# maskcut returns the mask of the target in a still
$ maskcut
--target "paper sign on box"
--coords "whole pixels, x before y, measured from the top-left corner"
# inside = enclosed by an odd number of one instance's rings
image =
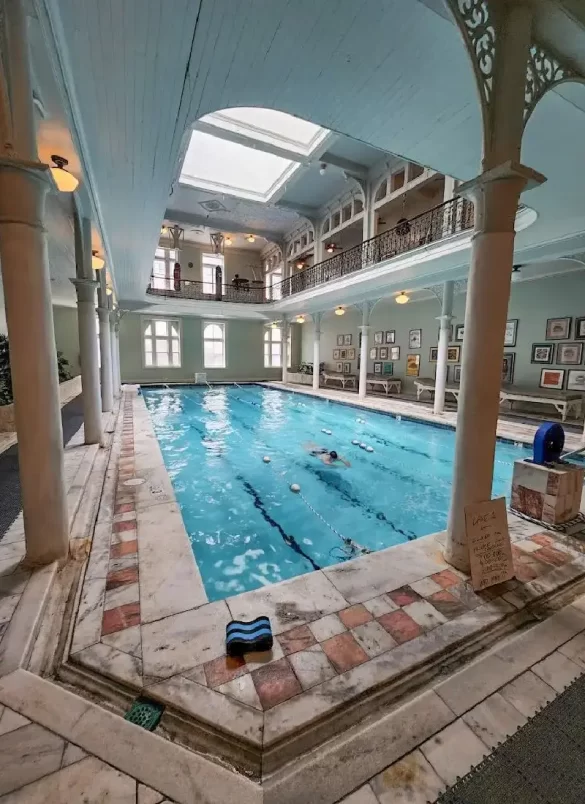
[[[465,507],[466,528],[470,558],[472,585],[475,590],[481,590],[510,579],[514,577],[514,570],[507,518],[506,501],[504,497],[470,505]]]

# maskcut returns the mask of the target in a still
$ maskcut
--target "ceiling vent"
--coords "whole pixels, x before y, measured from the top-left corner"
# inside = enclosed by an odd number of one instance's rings
[[[206,201],[199,202],[204,209],[209,212],[223,212],[228,210],[220,201],[214,200],[208,200]]]

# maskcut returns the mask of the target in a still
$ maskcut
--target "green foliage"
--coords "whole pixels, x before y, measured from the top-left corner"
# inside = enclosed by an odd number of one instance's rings
[[[8,340],[6,335],[0,334],[0,405],[5,405],[9,404],[13,401],[12,390],[12,385],[10,367],[10,358]]]
[[[59,378],[59,383],[72,379],[72,375],[70,370],[70,366],[68,360],[66,359],[61,351],[57,351],[58,372]]]

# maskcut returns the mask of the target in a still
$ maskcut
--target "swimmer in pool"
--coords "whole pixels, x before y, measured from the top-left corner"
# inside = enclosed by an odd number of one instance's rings
[[[305,448],[311,456],[316,457],[328,466],[337,467],[342,464],[349,468],[351,465],[349,461],[338,455],[338,453],[334,450],[330,450],[326,448],[318,446],[312,443],[308,443]]]

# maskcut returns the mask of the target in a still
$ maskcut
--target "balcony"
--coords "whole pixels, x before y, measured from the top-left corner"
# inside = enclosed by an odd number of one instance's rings
[[[270,288],[240,280],[238,285],[224,285],[215,292],[210,292],[210,284],[191,280],[174,281],[157,279],[156,283],[166,283],[168,287],[156,287],[153,278],[147,290],[149,294],[171,298],[258,304],[270,303],[337,280],[395,257],[471,229],[474,223],[474,211],[472,202],[457,197],[411,219],[399,222],[395,227],[286,279]]]

